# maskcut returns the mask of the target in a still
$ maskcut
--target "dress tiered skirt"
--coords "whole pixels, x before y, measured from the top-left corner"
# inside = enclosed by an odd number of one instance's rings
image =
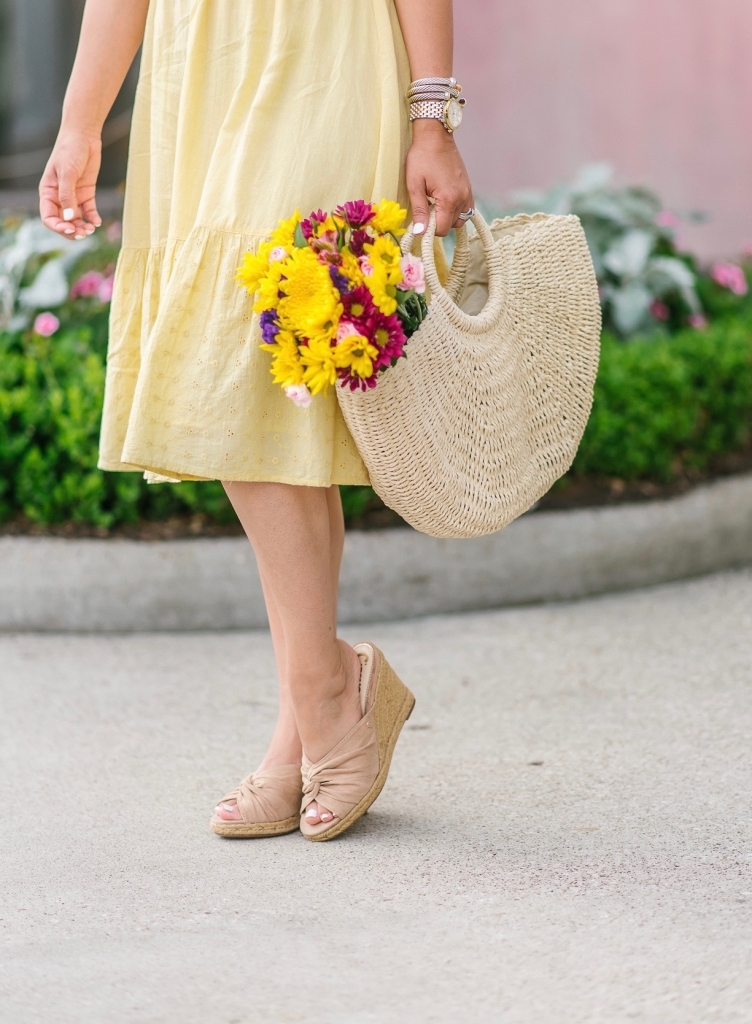
[[[368,475],[340,413],[334,392],[318,395],[308,409],[297,408],[272,381],[249,297],[233,279],[245,252],[256,248],[281,219],[296,210],[329,209],[350,198],[406,200],[403,169],[410,134],[404,99],[410,72],[392,0],[151,0],[133,123],[121,250],[113,299],[99,466],[108,470],[143,470],[173,479],[270,480],[310,486],[368,483]]]

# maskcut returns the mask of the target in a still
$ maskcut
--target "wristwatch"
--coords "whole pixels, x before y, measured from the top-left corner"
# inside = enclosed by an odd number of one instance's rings
[[[410,103],[410,122],[419,119],[438,119],[449,133],[453,133],[461,125],[463,114],[464,98],[450,97],[445,100],[417,100]]]

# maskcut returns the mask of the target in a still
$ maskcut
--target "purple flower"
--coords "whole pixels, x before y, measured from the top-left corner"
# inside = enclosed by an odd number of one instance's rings
[[[350,283],[347,278],[338,271],[336,266],[330,263],[329,267],[329,271],[332,282],[335,288],[342,294],[347,293],[350,287]]]
[[[746,294],[748,290],[746,277],[742,268],[737,265],[730,263],[719,262],[713,265],[711,272],[713,279],[721,286],[731,291],[738,296],[742,296]]]
[[[337,207],[335,211],[336,215],[346,220],[352,228],[361,227],[369,223],[375,215],[373,204],[367,203],[361,199],[347,202]]]
[[[259,321],[263,340],[265,344],[274,344],[277,333],[279,333],[280,327],[276,319],[276,310],[264,310],[259,317]]]
[[[92,270],[83,274],[73,285],[71,289],[70,296],[71,300],[92,297],[97,295],[102,284],[105,279],[103,274],[97,271]]]
[[[60,326],[60,320],[52,313],[48,311],[38,315],[34,322],[34,328],[35,333],[43,337],[50,337],[56,333]]]
[[[667,321],[670,317],[670,309],[666,304],[656,298],[651,305],[650,310],[653,317],[660,321]]]
[[[112,299],[114,288],[114,275],[105,277],[99,287],[97,294],[98,300],[104,304],[109,303]]]

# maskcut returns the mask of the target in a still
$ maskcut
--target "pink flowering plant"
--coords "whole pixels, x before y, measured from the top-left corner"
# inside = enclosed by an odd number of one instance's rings
[[[306,408],[316,394],[333,385],[364,391],[375,387],[380,375],[404,356],[406,343],[427,314],[424,268],[420,258],[402,254],[399,239],[405,232],[406,211],[390,199],[375,203],[356,200],[339,205],[331,214],[317,209],[304,219],[298,212],[278,225],[270,240],[245,257],[236,280],[255,298],[253,309],[258,314],[263,348],[271,355],[270,371],[274,380],[297,406]]]

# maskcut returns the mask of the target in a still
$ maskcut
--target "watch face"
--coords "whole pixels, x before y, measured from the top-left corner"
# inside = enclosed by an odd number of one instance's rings
[[[462,107],[457,99],[452,98],[448,100],[445,110],[445,118],[448,125],[452,131],[456,130],[461,124],[463,114]]]

